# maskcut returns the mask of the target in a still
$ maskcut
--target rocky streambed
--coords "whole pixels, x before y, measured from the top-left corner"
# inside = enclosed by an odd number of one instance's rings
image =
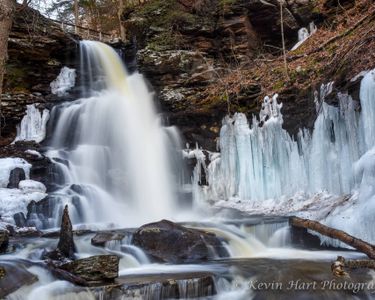
[[[296,299],[304,299],[314,297],[350,299],[354,296],[362,298],[370,296],[372,291],[372,272],[352,271],[349,278],[337,279],[332,276],[330,265],[339,253],[344,253],[345,257],[362,257],[362,254],[342,249],[328,249],[320,245],[311,235],[293,230],[289,227],[287,218],[251,216],[232,210],[223,210],[215,213],[222,216],[237,216],[236,221],[225,220],[221,222],[199,222],[178,224],[165,220],[144,225],[138,228],[114,229],[102,231],[77,229],[73,230],[65,212],[63,219],[61,230],[35,231],[18,230],[9,233],[5,252],[0,257],[1,274],[0,289],[0,298],[11,299],[71,299],[152,299],[199,298],[220,299],[227,297],[234,299],[290,299],[291,295]]]

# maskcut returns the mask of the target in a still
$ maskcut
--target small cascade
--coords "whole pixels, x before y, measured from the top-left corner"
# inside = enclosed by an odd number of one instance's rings
[[[274,242],[274,238],[278,236],[277,233],[281,230],[289,227],[288,224],[288,219],[284,219],[286,220],[281,220],[277,222],[262,222],[258,224],[250,225],[242,225],[242,230],[258,239],[260,241],[265,245],[275,245]]]
[[[204,228],[205,231],[211,232],[216,234],[217,236],[225,241],[225,246],[231,258],[250,257],[259,252],[264,251],[265,247],[261,242],[251,235],[247,235],[243,232],[237,228],[233,226],[226,226],[225,228],[215,227],[208,228]]]
[[[268,245],[271,247],[277,247],[281,248],[282,247],[286,247],[291,246],[291,235],[290,228],[289,226],[285,226],[276,230],[273,234],[269,239]]]

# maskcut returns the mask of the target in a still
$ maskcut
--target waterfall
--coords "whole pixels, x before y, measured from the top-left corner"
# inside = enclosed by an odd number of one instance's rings
[[[224,119],[220,134],[220,157],[215,159],[207,168],[209,185],[204,194],[211,200],[225,200],[233,197],[243,200],[248,200],[252,203],[258,203],[268,199],[277,199],[283,196],[292,196],[300,191],[312,194],[323,191],[338,195],[349,193],[361,184],[361,176],[354,170],[365,164],[360,162],[364,160],[363,155],[375,146],[375,69],[363,78],[360,89],[361,113],[359,113],[359,105],[348,94],[338,93],[339,107],[331,106],[324,102],[325,92],[317,105],[319,112],[311,135],[307,130],[301,130],[294,140],[282,127],[283,119],[280,111],[283,104],[277,104],[277,94],[271,99],[266,96],[258,119],[254,116],[250,126],[245,115],[240,112]],[[329,90],[331,85],[322,87],[322,91]]]
[[[153,102],[153,95],[148,89],[144,78],[138,73],[129,75],[116,51],[103,43],[88,41],[82,41],[81,46],[81,81],[86,87],[83,91],[84,98],[71,102],[66,102],[53,108],[51,112],[50,130],[52,134],[47,155],[59,166],[60,189],[52,194],[60,205],[56,210],[58,214],[62,204],[69,203],[76,211],[72,218],[75,223],[111,222],[122,226],[137,225],[162,218],[173,217],[175,211],[174,194],[176,186],[172,168],[172,163],[176,145],[176,131],[170,128],[166,129],[162,126],[160,117],[156,112]]]

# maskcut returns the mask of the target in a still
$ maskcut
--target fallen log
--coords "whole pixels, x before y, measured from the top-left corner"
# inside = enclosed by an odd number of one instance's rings
[[[332,274],[336,277],[348,277],[349,275],[345,270],[345,268],[354,269],[362,268],[375,269],[375,260],[347,260],[343,257],[342,256],[338,256],[336,260],[332,263],[331,268]]]
[[[341,230],[339,230],[329,227],[318,222],[310,220],[297,217],[291,217],[289,220],[291,226],[293,226],[308,229],[314,231],[331,238],[337,239],[346,244],[356,249],[361,252],[365,253],[370,259],[375,259],[375,246],[364,241],[360,239],[354,237]]]

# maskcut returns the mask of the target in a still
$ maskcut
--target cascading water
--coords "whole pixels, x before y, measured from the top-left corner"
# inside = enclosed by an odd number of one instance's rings
[[[111,47],[98,42],[84,41],[81,45],[81,71],[85,85],[89,87],[84,92],[87,97],[57,106],[51,111],[51,122],[53,129],[53,137],[50,142],[51,149],[46,154],[59,165],[63,175],[63,188],[54,193],[60,200],[62,204],[71,203],[77,210],[73,219],[76,223],[111,222],[121,225],[140,225],[146,222],[172,216],[175,209],[174,197],[175,187],[175,179],[172,173],[173,144],[176,134],[170,139],[172,129],[165,130],[162,126],[160,118],[156,113],[153,102],[153,94],[149,91],[141,74],[128,75],[119,56]],[[71,190],[71,184],[76,186]]]

